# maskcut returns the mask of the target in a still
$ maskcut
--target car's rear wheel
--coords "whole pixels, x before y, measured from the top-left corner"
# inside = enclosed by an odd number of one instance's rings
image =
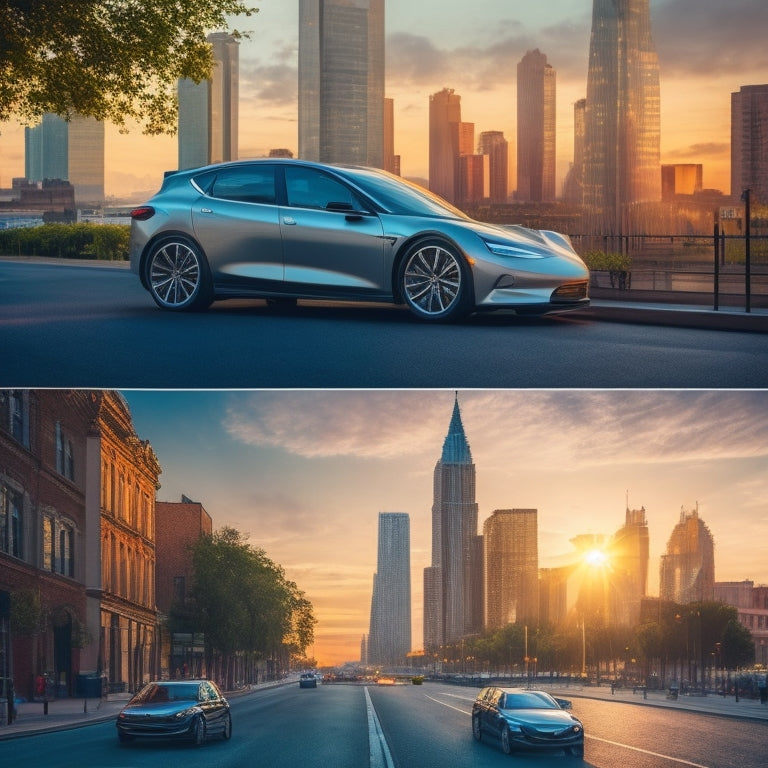
[[[501,736],[501,744],[503,752],[508,755],[512,753],[512,739],[510,730],[508,726],[504,725],[502,729]]]
[[[466,316],[473,307],[473,296],[471,275],[465,259],[453,246],[439,240],[427,240],[415,244],[408,252],[402,262],[399,272],[399,289],[404,300],[413,314],[421,320],[434,321],[458,320]]]
[[[163,240],[153,245],[146,262],[146,284],[154,300],[161,308],[180,311],[187,310],[202,310],[210,306],[213,299],[213,290],[209,267],[205,258],[198,246],[189,239],[180,236]]]
[[[482,740],[482,733],[480,721],[480,716],[476,714],[472,718],[472,731],[474,739],[478,741]]]
[[[232,725],[231,716],[228,712],[225,717],[224,724],[224,729],[222,735],[224,740],[230,740],[232,733]]]
[[[206,727],[205,722],[202,716],[198,716],[195,720],[192,731],[193,741],[196,746],[200,746],[205,742],[206,736]]]

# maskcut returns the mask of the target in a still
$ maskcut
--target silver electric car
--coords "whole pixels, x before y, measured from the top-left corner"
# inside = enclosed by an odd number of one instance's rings
[[[428,321],[457,320],[473,312],[503,309],[526,314],[548,314],[588,306],[588,270],[565,235],[515,226],[498,226],[477,222],[431,192],[384,171],[364,167],[334,166],[289,159],[265,159],[224,163],[166,174],[161,189],[148,202],[132,211],[130,265],[159,307],[170,310],[203,310],[215,300],[237,297],[258,297],[280,303],[308,299],[392,302],[406,305],[417,318]]]

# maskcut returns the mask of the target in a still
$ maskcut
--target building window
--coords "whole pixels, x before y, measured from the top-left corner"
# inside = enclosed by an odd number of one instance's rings
[[[74,527],[69,523],[47,514],[43,519],[43,568],[48,571],[74,578],[74,550],[75,536]]]
[[[22,494],[0,484],[0,551],[18,558],[23,558],[24,553],[23,540],[24,529],[23,520],[23,499]]]
[[[29,408],[28,393],[21,390],[12,390],[9,394],[9,415],[10,431],[13,437],[20,443],[28,448],[30,447],[29,432]]]
[[[69,438],[62,430],[61,423],[56,421],[56,468],[59,473],[70,480],[74,481],[74,465],[73,446],[72,442]]]

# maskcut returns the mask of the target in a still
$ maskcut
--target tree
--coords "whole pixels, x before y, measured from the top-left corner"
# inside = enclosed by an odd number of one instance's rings
[[[147,134],[174,133],[177,112],[176,81],[184,77],[199,82],[211,76],[213,62],[210,44],[205,40],[210,31],[227,28],[227,16],[251,16],[259,10],[237,0],[41,0],[1,0],[0,5],[0,123],[14,118],[32,122],[48,111],[66,118],[76,113],[112,122],[124,128],[129,120],[136,120]],[[233,29],[229,32],[238,39],[248,35]]]

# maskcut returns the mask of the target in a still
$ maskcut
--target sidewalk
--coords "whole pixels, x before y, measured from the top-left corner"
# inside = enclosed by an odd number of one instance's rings
[[[553,688],[554,693],[568,699],[587,698],[615,701],[643,706],[661,707],[678,711],[684,711],[754,720],[768,722],[768,705],[760,705],[760,700],[740,697],[738,703],[734,696],[723,697],[717,694],[701,695],[680,695],[677,700],[667,699],[665,691],[648,691],[645,697],[642,688],[637,688],[633,694],[633,688],[616,688],[615,693],[611,693],[610,685],[595,687],[587,687],[577,686]]]
[[[104,698],[68,698],[52,700],[48,704],[48,715],[44,714],[44,702],[29,702],[17,703],[17,717],[11,725],[7,725],[7,718],[0,723],[0,741],[7,740],[17,737],[28,736],[49,732],[77,728],[100,722],[115,720],[119,712],[131,696],[130,694],[110,694]],[[256,691],[295,683],[297,678],[290,677],[283,680],[266,682],[243,689],[226,693],[226,697],[230,700]],[[1,712],[5,714],[4,707]]]

